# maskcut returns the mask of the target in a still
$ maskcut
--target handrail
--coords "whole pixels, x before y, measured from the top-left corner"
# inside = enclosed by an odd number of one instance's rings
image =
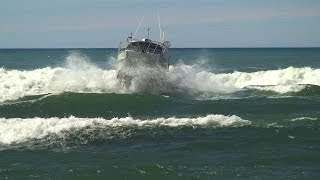
[[[148,41],[142,41],[138,39],[131,37],[126,40],[128,41],[120,42],[119,45],[118,52],[124,51],[125,50],[129,48],[135,49],[139,51],[142,50],[141,46],[139,42],[147,42],[148,44],[146,51],[147,52],[151,53],[155,53],[158,47],[160,46],[162,49],[163,50],[159,52],[157,51],[159,54],[166,54],[169,47],[167,46],[162,42],[155,41],[148,39]],[[131,42],[138,42],[138,49],[137,49],[132,46],[133,47],[128,47]],[[152,43],[157,45],[153,48],[149,49]]]

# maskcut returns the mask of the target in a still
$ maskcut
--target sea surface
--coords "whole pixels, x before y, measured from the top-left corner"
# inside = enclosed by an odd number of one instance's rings
[[[320,48],[218,48],[216,49],[171,49],[169,71],[161,73],[148,69],[137,69],[137,75],[129,88],[122,87],[117,78],[116,49],[0,49],[0,179],[58,179],[62,178],[75,179],[258,179],[320,179]]]

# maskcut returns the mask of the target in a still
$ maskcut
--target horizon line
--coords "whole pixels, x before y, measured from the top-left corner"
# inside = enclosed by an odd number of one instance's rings
[[[281,48],[320,48],[320,46],[269,46],[253,47],[247,46],[249,47],[173,47],[169,49],[256,49],[261,49],[266,48],[264,49]],[[11,48],[0,48],[2,50],[23,50],[42,49],[119,49],[116,47],[27,47],[29,48],[21,47],[13,48],[9,47]]]

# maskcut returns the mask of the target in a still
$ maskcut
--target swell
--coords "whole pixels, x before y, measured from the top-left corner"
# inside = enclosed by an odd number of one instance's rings
[[[227,116],[218,114],[209,114],[205,116],[186,117],[150,118],[134,118],[129,116],[122,118],[116,117],[107,119],[105,118],[81,118],[72,116],[63,118],[58,118],[54,117],[48,118],[0,118],[0,151],[5,149],[26,147],[31,149],[47,147],[58,148],[64,148],[75,147],[83,145],[105,146],[114,145],[118,147],[119,143],[125,146],[129,143],[133,145],[153,143],[156,144],[160,142],[172,142],[177,145],[180,142],[194,143],[198,144],[203,141],[210,142],[217,145],[216,142],[220,140],[220,146],[226,139],[235,143],[244,143],[249,145],[257,145],[269,142],[284,144],[289,141],[304,142],[306,137],[313,141],[317,142],[317,135],[318,131],[314,127],[319,125],[319,118],[303,117],[288,119],[283,124],[271,123],[258,124],[252,120],[246,120],[234,115]]]
[[[277,96],[269,98],[275,94],[269,93],[253,92],[256,90],[251,90],[247,93],[251,94],[255,93],[260,95],[256,96],[239,98],[228,98],[212,100],[195,100],[193,99],[154,95],[146,93],[125,94],[107,93],[70,93],[52,94],[33,96],[28,96],[15,101],[8,102],[0,104],[0,111],[1,117],[10,118],[14,118],[18,117],[23,118],[41,117],[45,118],[54,117],[67,117],[73,115],[79,117],[101,117],[106,118],[131,116],[140,118],[151,117],[186,116],[184,115],[197,116],[202,116],[209,113],[214,114],[222,114],[226,115],[233,114],[245,117],[249,115],[288,114],[314,114],[318,112],[320,103],[320,99],[314,96],[295,95],[285,96],[280,98]],[[304,95],[309,93],[301,92]],[[243,95],[236,94],[238,97]]]
[[[37,96],[30,96],[22,98],[16,101],[13,101],[0,105],[0,111],[1,117],[11,118],[14,117],[20,117],[24,118],[31,117],[64,117],[74,115],[78,117],[103,117],[107,118],[118,117],[125,117],[129,114],[133,116],[142,116],[165,115],[165,113],[172,114],[169,112],[175,110],[176,105],[180,104],[179,102],[175,102],[172,98],[168,97],[140,93],[136,94],[96,93],[73,93],[69,92],[66,93]]]
[[[319,96],[320,94],[320,86],[316,85],[313,85],[309,84],[304,86],[306,87],[304,88],[300,91],[292,93],[293,95],[302,96]]]

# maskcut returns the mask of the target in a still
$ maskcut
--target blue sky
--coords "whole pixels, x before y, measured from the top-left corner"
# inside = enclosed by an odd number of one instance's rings
[[[171,41],[174,47],[301,47],[320,46],[320,0],[196,0],[112,0],[0,0],[0,48],[50,48],[81,47],[85,48],[104,47],[117,47],[119,41],[124,40],[129,33],[135,31],[140,19],[144,16],[144,20],[138,36],[146,35],[146,28],[150,27],[151,37],[158,40],[157,13],[159,9],[162,23],[166,31],[167,39]]]

